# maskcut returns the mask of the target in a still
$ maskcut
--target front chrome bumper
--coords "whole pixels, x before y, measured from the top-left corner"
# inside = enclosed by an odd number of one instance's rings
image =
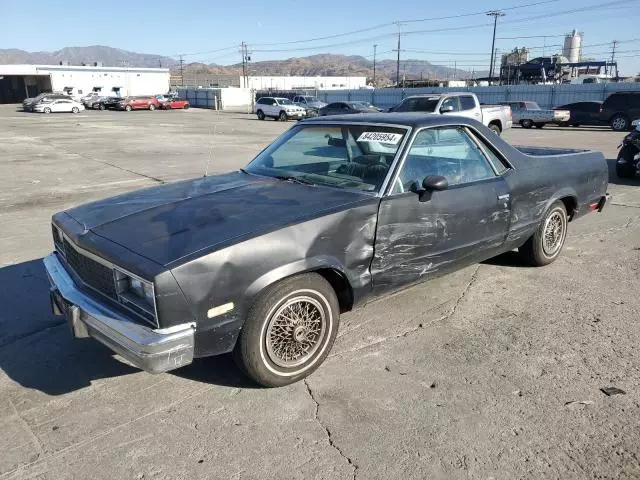
[[[137,367],[151,373],[161,373],[181,367],[193,362],[195,325],[191,323],[163,329],[153,329],[135,322],[120,313],[97,301],[80,290],[59,259],[56,253],[52,253],[43,260],[51,286],[50,295],[53,314],[65,316],[76,338],[92,337],[105,345]]]

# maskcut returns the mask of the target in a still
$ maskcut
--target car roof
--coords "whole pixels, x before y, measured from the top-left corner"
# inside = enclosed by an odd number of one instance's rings
[[[480,123],[470,118],[450,115],[440,115],[420,113],[403,113],[394,112],[392,113],[370,113],[326,116],[322,117],[315,117],[297,122],[300,124],[309,125],[338,123],[357,124],[362,123],[399,126],[400,127],[410,127],[414,128],[443,126],[448,125],[463,125],[476,126]]]

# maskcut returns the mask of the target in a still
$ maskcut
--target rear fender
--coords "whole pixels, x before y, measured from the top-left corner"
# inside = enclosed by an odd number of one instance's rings
[[[548,201],[545,205],[544,209],[539,213],[539,219],[541,219],[544,214],[551,206],[555,202],[562,199],[571,198],[574,206],[574,210],[572,212],[568,207],[567,212],[570,219],[576,214],[579,208],[578,200],[578,196],[574,189],[570,187],[563,187],[554,194]]]

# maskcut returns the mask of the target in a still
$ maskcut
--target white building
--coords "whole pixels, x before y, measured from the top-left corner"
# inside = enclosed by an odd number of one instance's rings
[[[157,68],[130,68],[91,66],[50,65],[0,65],[0,103],[11,103],[20,102],[27,97],[32,97],[44,92],[65,92],[73,96],[81,96],[93,91],[101,92],[105,95],[124,96],[149,95],[169,92],[169,69]]]
[[[288,90],[305,89],[326,90],[349,89],[357,89],[366,87],[366,77],[330,76],[248,76],[248,85],[245,85],[245,80],[241,75],[240,80],[240,87],[256,90]]]

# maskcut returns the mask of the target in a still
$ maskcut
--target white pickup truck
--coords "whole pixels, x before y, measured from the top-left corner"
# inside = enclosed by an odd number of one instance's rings
[[[513,113],[513,121],[519,124],[524,128],[530,129],[531,127],[542,128],[548,123],[555,124],[562,124],[569,121],[571,112],[568,110],[547,110],[541,109],[539,105],[535,102],[529,101],[511,101],[503,103],[510,107]]]
[[[512,115],[510,107],[501,105],[491,106],[481,105],[476,95],[468,92],[459,92],[461,93],[429,94],[405,97],[401,103],[389,110],[391,112],[421,112],[437,114],[447,114],[468,117],[480,121],[499,136],[504,130],[512,127]]]

